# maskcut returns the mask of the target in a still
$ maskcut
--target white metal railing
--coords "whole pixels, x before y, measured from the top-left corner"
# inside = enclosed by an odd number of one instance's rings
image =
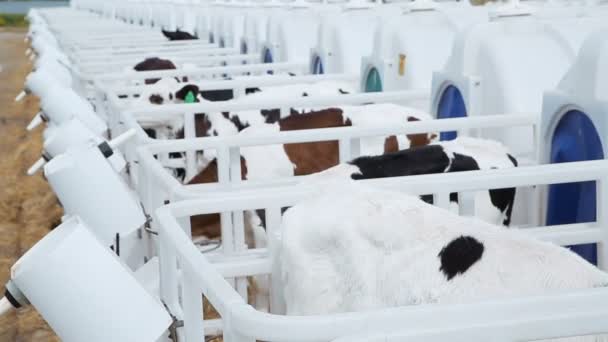
[[[245,147],[326,141],[339,141],[339,160],[343,163],[360,156],[361,139],[383,136],[416,134],[457,130],[463,132],[482,128],[501,127],[531,126],[536,129],[537,123],[534,115],[518,114],[485,116],[409,122],[402,127],[360,127],[356,126],[307,130],[277,132],[272,134],[242,135],[163,141],[138,147],[136,158],[127,158],[134,162],[137,160],[139,164],[139,183],[136,187],[142,197],[145,210],[154,210],[158,205],[166,200],[174,200],[199,196],[200,192],[231,188],[231,184],[245,183],[242,185],[251,188],[259,188],[293,183],[295,179],[280,179],[264,181],[241,181],[241,149]],[[167,155],[174,152],[194,153],[201,150],[215,150],[218,163],[218,176],[219,184],[191,185],[184,185],[179,182],[165,169],[165,165],[153,156],[158,155]],[[189,159],[186,154],[186,161],[180,164],[173,160],[180,167],[190,168],[194,167],[195,160]],[[173,198],[166,198],[167,193]],[[533,146],[536,142],[530,142]]]
[[[409,341],[445,340],[453,331],[457,340],[472,336],[479,340],[496,340],[493,328],[507,332],[500,336],[499,341],[535,340],[562,337],[604,333],[608,332],[607,317],[608,289],[601,288],[455,305],[422,305],[354,313],[300,317],[292,317],[259,312],[247,305],[246,298],[241,297],[224,278],[269,274],[271,278],[271,310],[275,313],[278,306],[272,307],[272,298],[280,298],[281,284],[274,261],[279,255],[281,208],[296,205],[300,201],[316,194],[314,188],[301,186],[217,194],[200,199],[172,203],[155,211],[159,232],[162,298],[175,316],[184,321],[183,337],[185,341],[200,341],[208,332],[217,330],[219,322],[215,321],[208,326],[201,314],[201,292],[222,316],[221,326],[226,341],[329,341],[361,334],[372,334],[365,340],[376,341],[373,336],[395,334]],[[597,222],[555,227],[539,227],[525,230],[527,234],[562,244],[598,243],[598,258],[600,267],[605,270],[608,263],[608,223],[605,216],[608,211],[608,161],[582,162],[507,169],[392,178],[360,181],[375,187],[406,192],[414,195],[433,194],[439,204],[449,200],[449,194],[500,188],[534,186],[589,181],[597,181]],[[256,259],[246,257],[246,252],[228,259],[217,258],[212,262],[208,255],[200,254],[184,231],[183,219],[193,215],[244,211],[264,208],[267,216],[266,227],[269,237],[264,256]],[[178,294],[179,288],[183,289],[181,300]]]
[[[211,113],[234,112],[241,110],[278,109],[287,116],[291,108],[298,107],[322,107],[333,106],[337,104],[348,105],[357,105],[367,103],[406,103],[412,100],[423,98],[427,95],[427,91],[400,91],[402,92],[368,93],[351,94],[328,96],[292,98],[265,100],[242,98],[237,101],[209,102],[190,104],[171,104],[159,106],[152,105],[132,110],[110,109],[110,113],[119,113],[118,118],[108,114],[112,134],[116,135],[132,128],[137,131],[137,138],[123,146],[127,161],[135,163],[137,156],[134,148],[143,144],[155,143],[160,141],[148,137],[142,125],[152,125],[162,123],[180,116],[184,119],[185,140],[189,140],[194,137],[194,113]],[[187,177],[196,174],[196,148],[178,151],[186,154],[185,161]],[[164,140],[162,144],[173,144],[180,140]]]
[[[311,84],[324,81],[335,81],[357,83],[359,78],[358,75],[346,74],[301,75],[272,74],[274,75],[252,75],[242,76],[235,79],[210,79],[190,81],[186,84],[193,84],[197,86],[200,91],[223,90],[228,90],[233,92],[235,99],[245,94],[245,90],[249,88],[257,88],[278,86],[296,84]],[[155,85],[139,85],[131,86],[107,84],[103,83],[100,87],[104,89],[105,94],[108,98],[112,98],[116,101],[125,101],[118,96],[125,96],[129,98],[146,91],[145,90]]]
[[[465,129],[517,125],[536,125],[529,115],[501,115],[492,119],[488,117],[464,118],[411,122],[403,127],[380,127],[376,128],[349,127],[281,132],[273,134],[246,136],[216,137],[170,141],[141,146],[137,151],[138,158],[132,162],[138,167],[131,169],[138,173],[135,187],[146,213],[152,213],[162,205],[199,197],[216,196],[218,192],[230,191],[237,194],[241,191],[251,191],[270,188],[279,189],[299,183],[299,176],[286,179],[270,179],[262,181],[241,181],[241,168],[240,159],[241,147],[337,140],[339,141],[340,159],[343,163],[359,155],[358,149],[349,147],[350,144],[359,145],[362,138],[400,134],[413,134],[458,129]],[[164,167],[164,161],[170,160],[166,158],[155,159],[155,155],[162,155],[178,151],[193,152],[200,149],[206,150],[211,149],[216,150],[219,183],[211,184],[185,185],[176,180]],[[245,249],[244,218],[242,211],[233,213],[225,212],[220,213],[220,224],[223,248],[220,252],[224,255],[232,255]],[[185,219],[181,224],[190,236],[190,221]],[[446,207],[449,203],[449,198],[436,198]],[[474,214],[472,207],[461,204],[461,208]],[[151,221],[151,229],[158,229],[157,222]],[[464,194],[461,203],[471,203]],[[242,284],[239,292],[244,295],[246,291]],[[535,222],[536,218],[530,221]]]
[[[257,63],[241,64],[248,61],[257,62],[260,57],[251,55],[220,54],[216,56],[199,57],[199,66],[195,68],[148,71],[125,71],[113,73],[99,74],[95,73],[91,74],[82,72],[74,69],[72,73],[87,96],[96,100],[96,106],[104,106],[103,102],[107,97],[105,93],[112,87],[125,87],[127,82],[138,81],[142,82],[146,79],[163,78],[180,78],[187,77],[190,83],[213,79],[225,79],[231,77],[247,75],[260,75],[268,72],[279,73],[288,72],[302,74],[307,72],[307,65],[292,63],[283,63],[261,64]],[[219,65],[224,63],[228,65]]]

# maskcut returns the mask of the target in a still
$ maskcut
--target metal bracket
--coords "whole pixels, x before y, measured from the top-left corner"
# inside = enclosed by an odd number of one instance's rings
[[[152,218],[150,215],[146,214],[146,220],[143,227],[144,227],[144,230],[150,234],[154,235],[158,235],[158,232],[151,229],[150,223],[151,223],[153,219]]]
[[[220,240],[204,240],[202,241],[197,241],[193,243],[197,246],[204,247],[206,246],[215,245],[213,248],[207,250],[201,251],[202,254],[212,252],[218,249],[222,246],[222,241]]]
[[[179,320],[172,314],[171,313],[166,304],[163,303],[172,320],[171,324],[168,328],[169,334],[168,338],[172,341],[174,342],[178,342],[179,341],[177,331],[177,329],[182,327],[184,326],[184,322],[183,320]]]

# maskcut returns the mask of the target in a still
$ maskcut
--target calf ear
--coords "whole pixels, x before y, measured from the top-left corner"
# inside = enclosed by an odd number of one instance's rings
[[[518,163],[517,159],[510,154],[507,153],[507,157],[508,157],[515,167],[518,167]]]
[[[390,136],[385,139],[384,148],[384,154],[398,152],[399,148],[398,141],[396,136],[392,135],[393,136]]]
[[[183,87],[175,93],[175,97],[180,100],[185,101],[186,97],[187,97],[188,93],[192,92],[195,97],[199,94],[199,87],[193,84],[189,84]]]
[[[408,134],[407,137],[410,142],[410,147],[415,147],[424,146],[430,144],[432,140],[436,139],[436,134],[422,133],[418,133],[420,134]],[[415,117],[409,116],[408,116],[406,121],[411,122],[420,121],[420,119]]]

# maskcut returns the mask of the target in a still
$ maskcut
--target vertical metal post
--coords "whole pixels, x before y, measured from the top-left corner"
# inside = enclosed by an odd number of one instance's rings
[[[183,308],[184,314],[183,318],[184,322],[184,329],[183,327],[186,342],[195,341],[204,341],[203,308],[202,294],[201,290],[196,286],[196,282],[192,275],[194,272],[189,265],[183,265],[182,272],[183,270]]]
[[[195,113],[189,112],[184,114],[184,137],[187,139],[196,138],[195,125]],[[192,150],[185,151],[186,157],[186,179],[190,179],[196,175],[197,168],[196,165],[196,151]]]
[[[608,229],[607,225],[608,201],[608,176],[604,176],[596,181],[596,222],[601,231],[601,239],[597,246],[598,267],[604,271],[608,270]]]
[[[341,163],[345,163],[351,160],[352,155],[351,148],[351,140],[349,139],[340,139],[339,142],[339,162]]]
[[[270,278],[270,312],[274,314],[284,314],[286,310],[283,292],[283,285],[281,281],[280,254],[281,250],[280,237],[280,229],[282,220],[281,213],[281,208],[277,207],[265,208],[266,218],[266,225],[268,240],[268,246],[269,256],[272,264]]]

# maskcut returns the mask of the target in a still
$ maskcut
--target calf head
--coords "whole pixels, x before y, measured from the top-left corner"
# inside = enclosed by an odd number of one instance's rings
[[[179,101],[185,103],[199,103],[200,101],[198,96],[199,94],[199,87],[193,84],[188,84],[179,89],[176,93],[175,91],[175,96],[176,102]]]
[[[139,71],[167,70],[177,69],[172,61],[164,59],[161,59],[157,57],[151,57],[153,58],[148,58],[134,66],[134,70]],[[154,78],[150,79],[146,79],[144,84],[153,84],[159,81],[159,78]]]

